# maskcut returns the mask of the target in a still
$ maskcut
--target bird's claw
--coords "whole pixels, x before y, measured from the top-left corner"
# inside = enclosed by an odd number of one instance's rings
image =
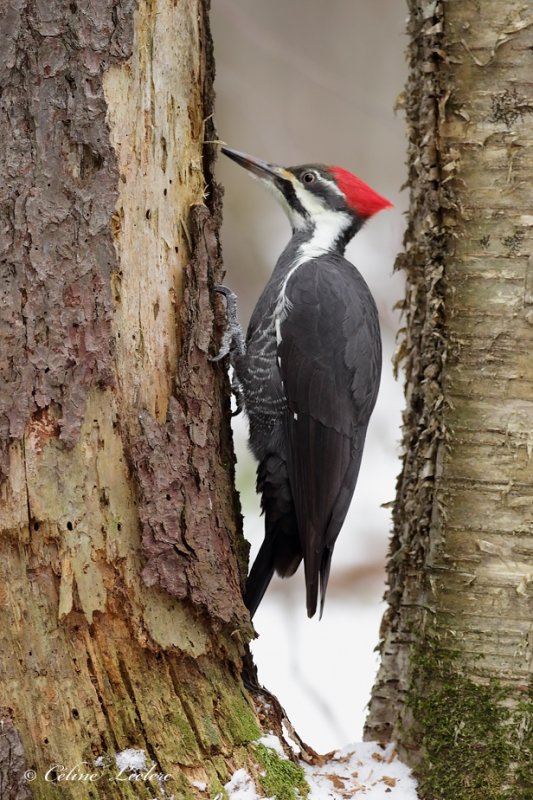
[[[223,359],[226,355],[230,354],[243,355],[245,351],[244,339],[237,315],[237,296],[232,290],[225,286],[220,284],[215,284],[213,288],[215,292],[224,295],[226,299],[226,312],[228,323],[223,335],[220,348],[217,354],[213,356],[208,356],[208,360],[215,363]]]
[[[231,389],[236,401],[236,407],[231,416],[237,416],[243,409],[244,401],[241,384],[237,376],[236,363],[237,357],[245,354],[245,346],[244,339],[237,315],[237,298],[235,293],[225,285],[217,284],[213,287],[215,292],[224,295],[226,299],[226,313],[228,322],[222,338],[220,348],[217,354],[213,356],[208,356],[209,361],[215,363],[221,361],[228,353],[233,367],[233,373],[231,381]]]
[[[231,414],[232,418],[238,415],[243,411],[244,405],[244,396],[241,384],[236,375],[235,371],[234,371],[231,382],[231,389],[233,394],[235,398],[235,410]]]

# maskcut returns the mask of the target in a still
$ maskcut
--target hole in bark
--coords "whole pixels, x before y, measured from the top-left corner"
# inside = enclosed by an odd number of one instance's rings
[[[122,528],[121,523],[118,523],[117,527],[118,531],[121,531]]]
[[[48,738],[46,738],[43,740],[44,744],[48,744],[49,742]]]
[[[77,4],[74,2],[73,2],[69,4],[69,8],[71,12],[73,14],[77,12]]]
[[[104,159],[94,148],[87,144],[83,144],[81,148],[80,173],[82,179],[92,176],[93,174],[101,169],[104,163]]]
[[[151,217],[151,213],[150,209],[148,209],[147,208],[145,216],[148,221]]]
[[[164,173],[166,172],[168,154],[167,151],[167,143],[165,137],[161,137],[160,143],[161,145],[161,168]]]
[[[178,246],[174,246],[176,247],[174,248],[176,253],[178,253]]]
[[[37,520],[35,523],[34,521],[33,529],[36,531],[38,531],[40,527],[40,524]]]
[[[72,715],[74,719],[79,719],[79,713],[77,709],[75,708],[73,708],[72,711]]]
[[[68,521],[66,526],[69,531],[72,531],[73,529],[73,525],[71,521]]]
[[[163,191],[164,196],[167,196],[167,190],[166,187]]]
[[[168,502],[171,498],[170,494],[166,494],[166,499]]]

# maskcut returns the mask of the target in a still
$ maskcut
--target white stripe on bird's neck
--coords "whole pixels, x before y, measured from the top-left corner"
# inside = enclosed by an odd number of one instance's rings
[[[312,217],[313,228],[309,239],[302,243],[298,249],[298,254],[295,266],[296,268],[305,262],[318,257],[333,250],[341,237],[351,225],[351,219],[349,215],[342,212],[324,209],[319,213]]]
[[[352,221],[349,214],[326,207],[321,199],[300,185],[295,183],[295,191],[299,201],[306,210],[311,228],[311,236],[299,247],[295,268],[303,263],[333,250],[342,235],[349,227]]]
[[[286,293],[288,282],[299,267],[307,262],[332,251],[342,235],[349,227],[352,221],[349,214],[325,208],[319,199],[302,190],[303,198],[298,191],[297,193],[303,206],[305,198],[305,207],[311,218],[310,235],[308,239],[299,246],[295,261],[283,281],[274,312],[275,316],[276,336],[278,345],[281,341],[280,325],[291,309],[291,305]]]

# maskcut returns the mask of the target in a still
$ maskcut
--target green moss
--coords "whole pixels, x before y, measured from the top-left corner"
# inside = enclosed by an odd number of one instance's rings
[[[174,728],[178,733],[176,740],[176,757],[179,763],[188,764],[195,763],[200,757],[200,752],[193,729],[191,727],[184,713],[180,715],[176,708],[172,713],[167,716],[166,723]]]
[[[211,758],[210,764],[213,766],[213,780],[218,779],[223,785],[230,779],[232,772],[228,765],[224,756],[220,755],[216,755]],[[211,773],[208,768],[208,772],[211,776]]]
[[[511,687],[502,687],[496,680],[484,685],[473,682],[460,671],[459,656],[432,647],[424,654],[416,654],[413,662],[415,666],[412,687],[408,695],[408,704],[414,716],[414,727],[409,733],[422,748],[423,758],[418,774],[422,796],[427,800],[529,800],[533,797],[532,759],[533,739],[533,697],[517,703]]]
[[[204,767],[207,773],[207,777],[208,791],[207,796],[210,798],[227,798],[227,793],[224,788],[224,784],[230,779],[231,773],[223,755],[213,756],[213,757],[204,763]]]
[[[172,781],[166,784],[166,788],[167,793],[165,796],[162,791],[160,796],[173,797],[178,797],[182,800],[195,800],[195,795],[188,780],[183,773],[175,771],[172,776]],[[151,789],[149,797],[152,798],[160,793],[153,790],[156,787],[150,787]],[[165,786],[163,783],[161,787]]]
[[[295,800],[295,798],[307,798],[309,788],[306,782],[303,768],[286,759],[282,759],[275,751],[260,744],[255,749],[258,760],[265,770],[264,775],[259,775],[259,781],[267,796],[274,797],[278,800]]]
[[[226,694],[222,701],[224,711],[225,721],[228,728],[232,742],[236,744],[241,744],[257,740],[261,734],[255,714],[241,690],[238,687],[233,690],[231,694]]]
[[[533,796],[533,685],[530,685],[528,700],[519,703],[514,716],[515,726],[515,740],[517,747],[516,785],[519,793],[514,795],[510,792],[509,797],[518,800],[531,800]]]

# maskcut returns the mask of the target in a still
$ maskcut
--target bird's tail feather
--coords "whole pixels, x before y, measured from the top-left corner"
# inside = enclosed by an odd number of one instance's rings
[[[307,558],[306,569],[306,590],[307,612],[309,618],[313,617],[317,610],[319,590],[320,588],[320,611],[319,618],[322,618],[330,570],[333,549],[325,547],[320,557],[320,563],[317,557],[311,559]]]
[[[302,560],[302,553],[286,463],[282,457],[274,453],[270,453],[259,463],[257,477],[257,488],[262,496],[261,504],[265,515],[265,538],[249,574],[245,594],[245,603],[252,617],[257,609],[275,571],[283,577],[293,575]]]
[[[251,617],[253,617],[261,601],[272,578],[275,569],[274,558],[275,554],[274,541],[274,537],[266,537],[255,560],[247,580],[244,602],[249,611]]]
[[[321,597],[320,606],[320,612],[319,619],[321,619],[323,614],[325,600],[330,571],[331,561],[333,550],[326,547],[323,553],[320,568],[320,593]]]
[[[315,615],[317,606],[318,596],[318,584],[316,580],[314,581],[306,579],[306,598],[307,614],[310,619]]]

